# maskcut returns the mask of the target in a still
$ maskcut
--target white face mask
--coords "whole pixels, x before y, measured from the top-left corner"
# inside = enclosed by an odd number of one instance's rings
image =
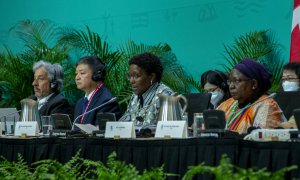
[[[211,95],[211,100],[210,101],[213,106],[216,107],[221,100],[223,99],[224,95],[223,93],[218,91],[211,92],[212,96]]]
[[[299,89],[299,82],[284,81],[282,84],[283,90],[286,91],[298,91]]]

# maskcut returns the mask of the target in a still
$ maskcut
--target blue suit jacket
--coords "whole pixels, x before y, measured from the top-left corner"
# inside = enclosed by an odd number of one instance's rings
[[[120,108],[118,102],[116,101],[113,102],[106,105],[95,110],[85,115],[84,116],[83,124],[91,124],[95,125],[96,116],[98,112],[106,112],[115,113],[116,118],[117,120],[120,118],[121,114]],[[103,85],[99,90],[94,96],[91,101],[87,110],[88,111],[108,101],[114,97],[107,88]],[[79,99],[76,104],[74,114],[74,120],[76,120],[75,124],[76,123],[79,123],[81,119],[80,115],[82,115],[83,107],[83,101],[84,97],[80,99]]]

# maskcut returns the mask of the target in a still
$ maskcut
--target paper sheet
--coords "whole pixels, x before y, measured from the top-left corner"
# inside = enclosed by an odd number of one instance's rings
[[[81,130],[88,134],[92,134],[93,131],[95,131],[99,130],[98,127],[95,126],[90,124],[79,124],[75,123],[75,127],[76,126]]]

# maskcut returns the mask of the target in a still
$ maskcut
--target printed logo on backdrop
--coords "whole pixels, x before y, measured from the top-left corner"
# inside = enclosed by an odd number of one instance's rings
[[[166,11],[165,9],[164,16],[165,20],[168,22],[175,22],[176,19],[178,15],[178,11],[174,9],[167,9]]]
[[[216,10],[214,4],[205,4],[207,5],[203,5],[199,7],[198,16],[197,15],[198,19],[197,17],[198,22],[204,22],[213,20],[217,18],[217,15]]]
[[[259,1],[254,2],[252,1],[238,0],[234,0],[233,3],[233,7],[237,14],[237,17],[241,18],[248,14],[258,13],[262,11],[266,8],[266,2],[264,1]]]
[[[145,12],[141,13],[136,13],[131,15],[131,24],[132,28],[143,28],[148,27],[149,21],[149,14]]]

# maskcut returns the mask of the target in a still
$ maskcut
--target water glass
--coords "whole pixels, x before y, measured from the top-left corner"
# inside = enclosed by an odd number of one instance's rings
[[[43,135],[48,135],[50,134],[50,130],[54,129],[53,128],[52,121],[51,122],[51,117],[49,116],[41,116],[42,127],[42,131]]]
[[[184,112],[184,114],[182,116],[182,120],[186,121],[188,127],[188,112]]]
[[[203,114],[201,113],[194,113],[193,129],[193,135],[194,137],[198,137],[198,136],[201,132],[201,130],[203,130],[204,123]]]
[[[14,116],[4,116],[4,126],[1,127],[4,127],[5,135],[13,135],[14,133],[16,121]]]

